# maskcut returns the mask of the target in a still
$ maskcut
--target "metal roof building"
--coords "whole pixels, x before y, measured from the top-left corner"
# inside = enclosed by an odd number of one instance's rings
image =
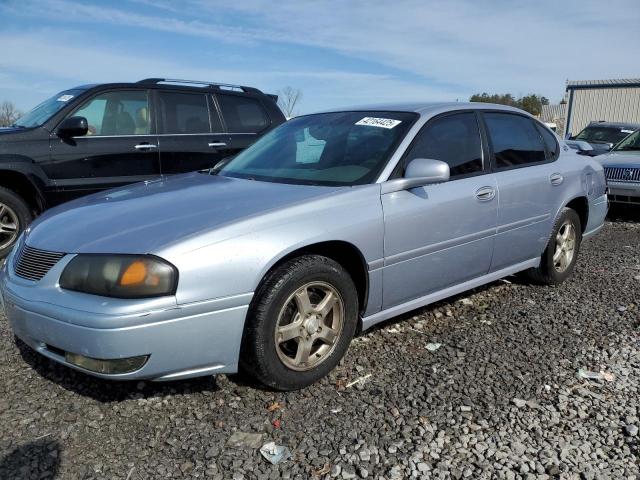
[[[561,103],[559,104],[554,104],[542,105],[542,109],[540,117],[541,121],[546,122],[555,122],[559,119],[565,119],[566,115],[566,103]]]
[[[567,81],[566,89],[568,93],[567,115],[564,133],[571,133],[575,135],[592,121],[602,121],[640,123],[640,78],[632,79],[592,80]]]

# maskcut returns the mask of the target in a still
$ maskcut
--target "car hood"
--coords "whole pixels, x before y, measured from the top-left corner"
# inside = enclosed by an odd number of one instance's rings
[[[19,127],[0,127],[0,135],[11,134],[18,132],[24,131],[26,129]]]
[[[640,151],[631,151],[627,152],[612,152],[605,155],[599,156],[595,159],[599,162],[604,166],[635,166],[640,167]]]
[[[192,173],[161,180],[136,184],[82,198],[49,210],[28,228],[26,239],[28,245],[44,250],[68,253],[152,253],[170,245],[189,239],[201,233],[207,232],[263,214],[331,194],[346,187],[325,187],[272,183]]]

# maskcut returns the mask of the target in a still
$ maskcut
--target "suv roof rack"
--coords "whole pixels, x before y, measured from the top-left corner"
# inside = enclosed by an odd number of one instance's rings
[[[259,89],[252,87],[230,84],[202,81],[179,79],[157,78],[147,78],[136,82],[139,84],[159,84],[163,83],[172,84],[200,85],[223,90],[231,90],[242,91],[248,93],[262,93]]]

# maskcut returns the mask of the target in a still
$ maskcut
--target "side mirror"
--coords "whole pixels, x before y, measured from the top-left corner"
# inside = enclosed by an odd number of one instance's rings
[[[60,124],[56,132],[58,136],[65,138],[73,137],[78,136],[83,136],[87,134],[88,130],[88,123],[85,117],[78,116],[74,116],[66,119]]]
[[[429,184],[445,182],[449,180],[450,176],[450,168],[448,164],[439,160],[418,158],[411,161],[406,168],[404,178],[390,180],[382,184],[382,193],[389,193],[424,186]]]
[[[571,148],[580,152],[588,152],[594,150],[593,148],[588,142],[579,140],[565,140],[565,143]]]

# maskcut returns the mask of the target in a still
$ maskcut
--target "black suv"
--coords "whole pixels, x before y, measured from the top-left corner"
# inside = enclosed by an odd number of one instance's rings
[[[20,233],[38,213],[56,204],[97,191],[143,180],[150,180],[165,175],[205,169],[247,147],[263,134],[286,120],[276,103],[277,98],[250,87],[204,82],[151,78],[132,83],[117,83],[81,86],[61,92],[37,106],[9,128],[0,129],[0,258],[7,254]]]

